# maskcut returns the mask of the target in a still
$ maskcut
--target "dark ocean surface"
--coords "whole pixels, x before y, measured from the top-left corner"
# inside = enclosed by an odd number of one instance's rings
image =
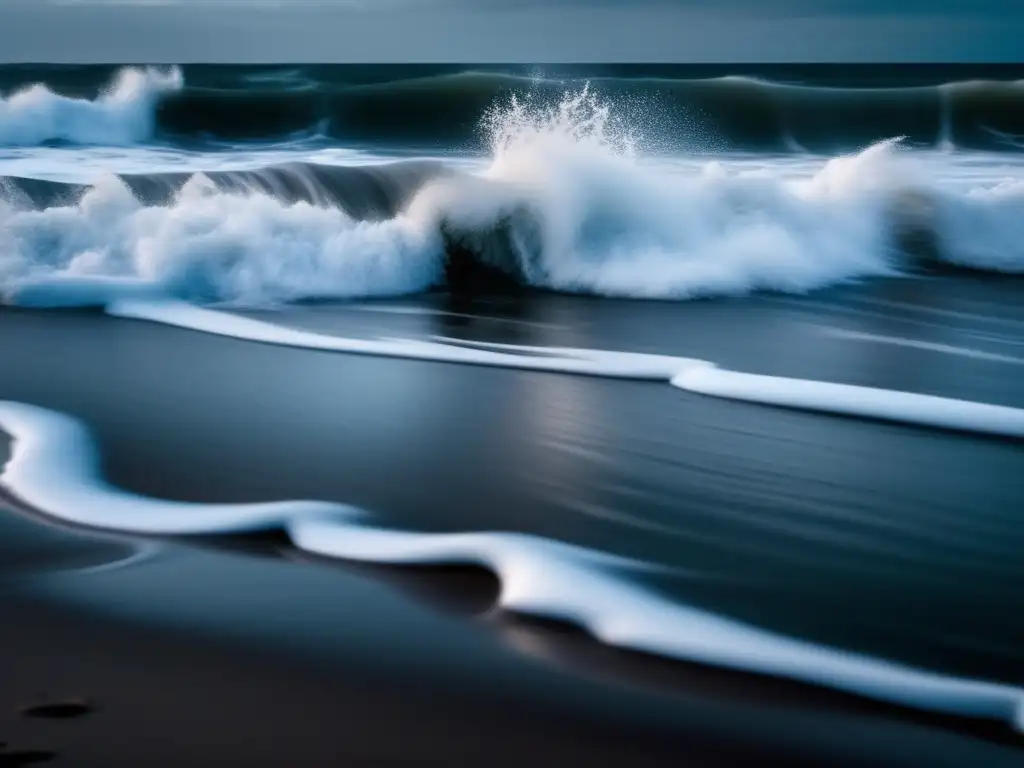
[[[844,151],[899,135],[922,147],[948,143],[961,148],[1017,151],[1024,132],[1024,68],[1018,65],[767,65],[738,67],[719,65],[505,65],[277,65],[273,66],[189,65],[179,68],[185,87],[163,99],[156,111],[157,135],[178,141],[279,139],[304,131],[359,145],[482,150],[478,128],[481,113],[511,92],[530,92],[535,99],[558,102],[565,91],[589,83],[594,91],[624,107],[670,149],[714,151],[790,151],[796,147],[823,152]],[[121,68],[107,66],[7,65],[0,72],[0,92],[11,93],[42,81],[63,95],[92,99],[108,87]]]

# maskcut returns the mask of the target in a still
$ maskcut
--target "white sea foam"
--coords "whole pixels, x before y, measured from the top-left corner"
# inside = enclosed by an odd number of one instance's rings
[[[951,188],[932,179],[926,160],[887,141],[854,155],[824,161],[800,174],[729,167],[719,162],[689,163],[684,170],[637,154],[627,132],[592,95],[570,95],[558,109],[532,112],[516,105],[491,119],[493,157],[480,172],[447,176],[426,184],[402,213],[387,221],[361,222],[332,207],[288,204],[255,190],[248,194],[220,192],[200,173],[167,205],[143,206],[116,177],[103,177],[79,200],[42,210],[26,210],[23,201],[0,202],[0,292],[10,292],[26,282],[58,276],[137,278],[162,285],[169,294],[193,301],[264,305],[310,298],[347,298],[406,294],[425,290],[443,281],[444,231],[486,258],[500,261],[537,286],[613,296],[669,299],[740,294],[763,289],[800,293],[848,280],[900,271],[902,235],[916,233],[943,261],[1008,272],[1024,272],[1024,185],[1018,180]]]
[[[390,530],[372,526],[363,512],[344,505],[305,501],[218,505],[163,501],[130,494],[103,482],[95,447],[86,428],[72,418],[33,406],[0,401],[0,428],[13,437],[12,454],[0,478],[9,491],[40,512],[77,525],[142,534],[216,534],[282,528],[297,547],[312,553],[349,560],[391,564],[473,564],[492,570],[501,581],[499,605],[506,610],[575,622],[604,643],[691,661],[789,678],[927,711],[1000,720],[1020,730],[1024,692],[1013,687],[946,676],[792,639],[670,601],[635,582],[645,567],[617,557],[527,535],[493,532],[434,534]]]
[[[951,262],[969,267],[1015,273],[1024,271],[1024,179],[1009,178],[998,183],[973,187],[964,194],[955,195],[950,193],[936,195],[937,204],[933,214],[935,230],[945,258]]]
[[[355,221],[341,210],[304,204],[286,205],[266,195],[221,194],[200,174],[187,183],[170,207],[143,206],[120,179],[106,176],[75,205],[29,212],[0,202],[0,282],[10,294],[25,296],[35,282],[87,280],[88,303],[94,303],[94,288],[109,278],[150,282],[165,292],[199,300],[230,300],[251,305],[284,302],[313,296],[358,297],[420,292],[438,279],[439,233],[405,217],[379,223]]]
[[[182,73],[178,68],[162,71],[154,68],[142,69],[127,68],[120,71],[107,89],[94,100],[67,97],[52,92],[44,85],[38,84],[0,99],[0,146],[34,146],[50,142],[122,146],[150,140],[154,136],[157,103],[164,94],[181,89],[183,85]]]
[[[752,374],[721,369],[710,362],[682,357],[579,348],[540,347],[446,339],[424,341],[405,339],[364,339],[324,334],[283,326],[172,300],[137,297],[147,287],[128,282],[113,286],[124,290],[124,297],[106,303],[105,311],[112,316],[141,320],[248,341],[317,350],[634,380],[663,381],[691,393],[792,409],[888,421],[912,425],[1024,440],[1024,409],[852,385]],[[36,283],[27,295],[28,303],[37,306],[66,306],[81,294],[75,281],[48,283]]]
[[[1020,439],[1024,438],[1024,409],[867,387],[728,371],[707,363],[703,366],[687,366],[672,378],[672,385],[687,391],[724,398],[781,407],[904,423],[933,428],[969,432]]]
[[[358,339],[300,330],[220,311],[197,307],[183,302],[164,300],[152,301],[127,298],[112,302],[106,308],[107,313],[117,317],[144,320],[221,336],[282,346],[348,353],[574,374],[631,379],[668,381],[683,365],[699,363],[676,357],[643,354],[555,348],[531,348],[496,345],[492,349],[479,345],[475,348],[459,342],[421,341],[406,339]],[[54,305],[60,306],[60,298],[55,298]]]
[[[137,496],[105,484],[100,474],[98,453],[86,427],[76,420],[62,414],[29,405],[0,401],[0,428],[15,439],[14,450],[0,478],[26,505],[74,524],[129,533],[164,534],[202,534],[250,532],[279,528],[295,515],[354,514],[350,508],[327,503],[294,501],[262,504],[228,504],[218,505],[186,504]]]

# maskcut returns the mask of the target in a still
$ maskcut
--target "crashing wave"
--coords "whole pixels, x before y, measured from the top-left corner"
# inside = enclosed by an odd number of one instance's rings
[[[0,99],[0,146],[34,146],[49,143],[61,143],[123,146],[152,140],[157,131],[157,107],[161,97],[185,87],[181,69],[173,68],[168,71],[129,68],[122,70],[104,92],[92,100],[62,96],[51,91],[45,85],[37,84]]]
[[[893,140],[823,162],[815,174],[787,179],[764,171],[734,171],[715,161],[686,172],[650,163],[635,151],[636,137],[593,93],[584,89],[553,107],[520,102],[491,113],[486,122],[492,148],[491,164],[480,174],[444,169],[435,164],[398,163],[368,168],[328,168],[298,164],[245,172],[104,178],[72,200],[48,182],[6,180],[7,202],[0,202],[0,291],[10,293],[35,280],[129,278],[152,282],[170,295],[194,301],[262,305],[312,298],[374,297],[499,283],[604,296],[667,299],[743,294],[760,290],[800,293],[850,280],[940,264],[1012,273],[1024,272],[1024,185],[1019,180],[965,191],[948,190],[932,181],[922,160]],[[48,198],[48,208],[31,204],[32,197]]]

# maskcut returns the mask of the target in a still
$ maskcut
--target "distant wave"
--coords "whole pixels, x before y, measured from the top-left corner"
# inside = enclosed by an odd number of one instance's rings
[[[166,72],[151,69],[123,69],[104,92],[94,99],[66,97],[53,92],[44,84],[37,84],[0,99],[0,146],[34,146],[49,143],[62,143],[105,145],[127,145],[151,140],[156,132],[156,108],[161,96],[183,89],[182,72],[175,67]]]
[[[696,79],[603,76],[567,80],[473,71],[367,82],[333,81],[298,68],[217,75],[208,73],[186,85],[181,68],[168,71],[127,69],[118,74],[97,98],[59,96],[43,83],[22,89],[0,102],[0,145],[31,145],[49,142],[119,145],[147,141],[260,140],[313,132],[341,141],[399,145],[422,144],[465,147],[479,142],[478,117],[485,109],[513,93],[530,95],[536,101],[558,102],[566,89],[578,89],[586,82],[607,100],[641,113],[656,135],[647,138],[673,150],[717,150],[844,152],[898,135],[916,146],[1013,151],[1024,149],[1024,81],[977,80],[905,87],[855,87],[783,84],[745,76]],[[60,79],[57,74],[41,71],[40,76]]]
[[[591,87],[610,100],[631,104],[648,113],[662,134],[657,140],[675,148],[764,151],[844,151],[898,135],[919,146],[1017,151],[1024,146],[1024,82],[979,81],[906,88],[853,88],[787,85],[749,78],[729,77],[701,80],[596,78],[589,79]],[[510,75],[470,72],[376,84],[336,87],[328,85],[241,91],[184,90],[161,103],[160,126],[169,135],[189,136],[212,135],[242,139],[285,134],[323,123],[332,138],[380,142],[472,143],[478,114],[495,101],[516,92],[557,101],[565,90],[582,87],[584,80],[551,80]]]
[[[674,299],[741,294],[761,290],[804,292],[851,279],[948,266],[1013,273],[1024,273],[1024,184],[1014,181],[961,192],[937,187],[917,157],[892,141],[823,162],[816,174],[800,179],[728,170],[714,161],[687,175],[635,159],[629,122],[617,119],[608,105],[584,89],[551,108],[518,101],[489,113],[484,121],[492,149],[491,165],[479,175],[427,163],[398,163],[367,168],[334,168],[293,164],[249,172],[105,178],[84,191],[37,181],[6,179],[6,203],[0,203],[0,289],[14,300],[39,281],[107,278],[144,280],[166,294],[194,301],[263,305],[306,299],[387,296],[419,292],[442,286],[460,290],[493,283],[615,297]]]

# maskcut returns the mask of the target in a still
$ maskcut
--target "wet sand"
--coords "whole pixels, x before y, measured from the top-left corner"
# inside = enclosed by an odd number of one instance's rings
[[[142,565],[90,575],[64,571],[5,586],[2,599],[4,692],[0,704],[0,729],[11,753],[52,753],[67,765],[444,765],[469,763],[562,765],[568,760],[594,765],[758,765],[768,758],[790,765],[1015,765],[1021,753],[1012,741],[1001,744],[994,731],[952,722],[915,723],[912,715],[811,691],[798,694],[784,685],[613,653],[557,627],[533,627],[509,618],[481,624],[423,598],[429,583],[418,574],[399,575],[416,583],[416,596],[394,587],[394,579],[337,566],[291,562],[171,544]],[[26,707],[87,703],[74,717],[27,717]],[[464,586],[447,584],[440,593],[465,594]]]

